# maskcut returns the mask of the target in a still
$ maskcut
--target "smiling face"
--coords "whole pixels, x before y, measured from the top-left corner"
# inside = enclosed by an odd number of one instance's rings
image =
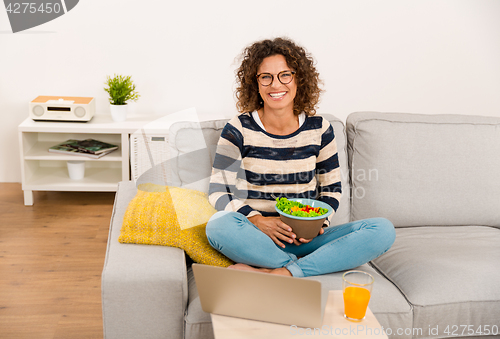
[[[258,69],[257,74],[266,73],[272,74],[274,78],[272,83],[268,86],[262,86],[259,82],[259,91],[264,103],[264,111],[266,112],[274,110],[290,110],[293,114],[293,107],[295,95],[296,95],[297,87],[294,76],[291,82],[285,85],[278,80],[278,74],[283,71],[295,71],[288,67],[285,57],[279,54],[264,58]]]

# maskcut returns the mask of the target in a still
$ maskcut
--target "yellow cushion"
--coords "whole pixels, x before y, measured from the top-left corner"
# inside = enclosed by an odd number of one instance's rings
[[[209,203],[206,194],[195,190],[149,184],[141,184],[136,195],[129,204],[124,216],[119,242],[128,243],[171,246],[183,249],[195,262],[209,265],[226,267],[234,263],[222,254],[211,247],[205,233],[206,224],[210,218],[216,211]]]

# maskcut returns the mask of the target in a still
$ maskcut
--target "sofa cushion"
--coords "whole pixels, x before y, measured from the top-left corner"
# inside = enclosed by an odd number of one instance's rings
[[[396,240],[391,249],[373,262],[376,268],[392,281],[404,294],[415,310],[413,328],[423,328],[422,338],[428,335],[428,329],[438,327],[440,331],[439,335],[446,336],[445,329],[457,324],[461,332],[460,325],[469,325],[476,330],[481,326],[489,325],[490,329],[494,325],[499,326],[500,302],[500,291],[499,287],[500,273],[498,269],[500,261],[500,229],[492,227],[469,226],[421,227],[398,228]]]
[[[500,176],[498,172],[500,165],[500,118],[456,115],[432,115],[393,113],[359,112],[348,116],[347,121],[349,158],[353,191],[351,211],[353,220],[374,217],[385,217],[392,221],[395,226],[445,225],[473,225],[500,226]]]
[[[216,147],[221,133],[228,119],[199,122],[179,122],[172,124],[169,130],[169,137],[170,165],[172,185],[194,189],[203,192],[208,193],[208,189]]]
[[[170,128],[169,132],[170,162],[170,184],[181,187],[185,187],[198,190],[204,192],[208,192],[208,189],[212,166],[216,148],[221,132],[228,120],[218,120],[201,122],[182,122],[174,123]],[[350,191],[349,178],[347,166],[347,138],[345,128],[342,121],[331,115],[323,115],[332,125],[336,138],[339,157],[339,162],[341,169],[341,178],[343,194],[340,203],[339,208],[336,213],[332,218],[331,225],[336,225],[348,222],[350,221]]]
[[[390,338],[397,338],[399,339],[410,338],[413,336],[402,333],[397,336],[393,336],[400,329],[412,328],[413,321],[412,316],[412,307],[398,289],[387,279],[368,264],[365,264],[354,269],[364,271],[372,275],[375,279],[369,305],[370,310],[374,313],[381,326],[385,329],[387,334],[391,334]],[[307,277],[304,279],[310,279],[320,281],[322,285],[322,293],[323,297],[327,296],[329,290],[342,290],[342,276],[344,272],[337,272],[324,275]]]
[[[328,120],[334,129],[335,140],[336,139],[339,164],[341,171],[341,175],[342,195],[338,209],[332,218],[330,224],[332,226],[343,224],[351,221],[350,218],[350,197],[351,193],[350,186],[348,164],[347,141],[347,136],[344,123],[340,120],[332,115],[326,114],[321,115]]]
[[[366,271],[375,277],[375,281],[371,300],[369,306],[383,328],[390,332],[396,333],[399,328],[403,329],[412,327],[412,312],[411,307],[397,288],[389,281],[377,272],[367,264],[365,264],[355,269]],[[191,269],[188,270],[189,291],[189,295],[187,311],[185,319],[186,327],[186,332],[185,339],[206,338],[213,338],[213,330],[210,315],[202,310],[195,281]],[[302,278],[320,281],[322,285],[323,306],[326,304],[326,299],[330,290],[342,290],[342,274],[345,272],[340,272],[325,275]],[[409,339],[412,335],[404,335],[404,333],[396,338],[403,339]]]
[[[193,273],[190,267],[187,272],[189,293],[186,315],[185,316],[185,335],[184,339],[210,339],[214,338],[213,328],[210,314],[203,311],[201,305]]]
[[[124,216],[119,242],[124,243],[171,246],[183,249],[190,258],[199,263],[210,265],[226,267],[234,263],[209,244],[205,231],[207,222],[216,211],[209,203],[206,194],[195,190],[175,187],[150,184],[141,184],[136,195],[129,203]]]

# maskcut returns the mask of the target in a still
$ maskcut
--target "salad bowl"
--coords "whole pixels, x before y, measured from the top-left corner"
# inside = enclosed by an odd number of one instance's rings
[[[305,239],[311,239],[317,236],[326,219],[333,213],[333,208],[326,203],[315,199],[299,198],[294,199],[278,198],[274,209],[279,213],[281,220],[292,228],[292,232],[296,234],[296,239],[304,238]],[[312,207],[313,209],[319,207],[328,211],[321,215],[309,217],[295,216],[285,212],[279,208],[287,205],[288,204],[279,203],[284,201],[280,199],[285,199],[291,202],[297,202],[303,205]]]

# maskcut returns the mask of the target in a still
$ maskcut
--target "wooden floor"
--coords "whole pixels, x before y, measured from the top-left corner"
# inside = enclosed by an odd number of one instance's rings
[[[34,206],[24,206],[21,185],[16,183],[0,183],[0,338],[34,338],[38,339],[53,338],[102,338],[101,285],[101,276],[104,260],[110,220],[115,193],[63,192],[34,192]]]

